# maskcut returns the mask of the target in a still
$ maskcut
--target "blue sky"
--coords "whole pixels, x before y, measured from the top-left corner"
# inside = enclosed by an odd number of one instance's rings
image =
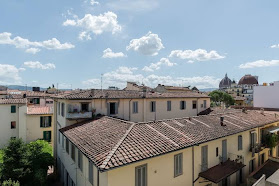
[[[0,3],[0,84],[17,84],[47,87],[52,84],[59,84],[59,88],[100,88],[100,78],[103,73],[103,87],[113,86],[124,87],[126,81],[134,81],[155,87],[158,83],[172,85],[195,86],[202,88],[216,87],[226,72],[231,79],[239,80],[245,73],[259,76],[260,83],[276,81],[279,77],[279,22],[279,1],[273,0],[267,2],[258,0],[254,1],[189,0],[185,1],[143,0],[94,1],[90,0],[51,0],[45,1],[31,0],[27,1],[3,0]]]

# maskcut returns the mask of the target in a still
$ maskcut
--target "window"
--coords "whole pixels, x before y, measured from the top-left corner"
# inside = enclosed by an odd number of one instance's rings
[[[108,104],[107,107],[108,111],[107,109],[108,112],[108,115],[113,115],[118,114],[118,103],[114,102],[110,102],[112,103],[106,103]]]
[[[16,113],[16,107],[17,106],[13,105],[11,107],[11,113]]]
[[[205,100],[204,99],[203,104],[204,108],[207,108],[207,101]]]
[[[89,169],[88,173],[89,175],[88,174],[89,181],[93,186],[93,164],[89,159]]]
[[[167,111],[171,111],[171,101],[167,101]]]
[[[203,108],[203,104],[201,104],[201,108]]]
[[[253,159],[249,161],[249,174],[253,172],[255,167],[254,168],[254,163],[255,159]]]
[[[80,150],[78,152],[78,166],[81,171],[83,171],[83,156]]]
[[[60,115],[60,102],[59,101],[57,105],[58,105],[57,111],[58,109],[58,115]]]
[[[64,117],[65,113],[65,104],[63,102],[61,105],[61,116]]]
[[[64,136],[62,134],[62,144],[63,150],[65,148],[64,141]]]
[[[156,102],[155,101],[151,101],[151,103],[150,101],[151,106],[150,110],[151,108],[151,112],[156,112]]]
[[[147,186],[147,165],[141,165],[143,166],[139,166],[135,168],[135,172],[136,176],[135,175],[136,181],[136,186]]]
[[[195,109],[197,108],[197,101],[192,101],[192,108]]]
[[[206,145],[207,146],[202,146],[201,151],[201,170],[204,171],[208,169],[208,146]]]
[[[61,133],[58,131],[58,143],[60,144]]]
[[[138,102],[133,102],[133,113],[138,113]]]
[[[238,150],[242,150],[242,142],[243,144],[242,139],[242,135],[239,135],[238,138]]]
[[[34,98],[33,101],[34,104],[40,104],[40,98]]]
[[[179,176],[183,174],[183,157],[182,153],[175,155],[174,158],[174,177],[175,177]]]
[[[186,101],[180,101],[180,108],[181,110],[185,110],[186,108]]]
[[[265,160],[265,154],[264,152],[261,156],[261,164],[264,164]]]
[[[71,145],[71,157],[74,162],[75,160],[75,147],[73,143]]]
[[[69,141],[70,140],[66,139],[66,151],[69,155]]]
[[[81,111],[84,112],[89,112],[89,103],[81,103]]]
[[[51,131],[44,131],[43,134],[43,139],[48,142],[51,142]]]
[[[11,124],[11,129],[15,129],[16,127],[16,121],[12,121]]]
[[[51,127],[51,125],[52,117],[50,116],[41,116],[40,119],[40,127],[43,128],[47,127]]]
[[[216,147],[216,157],[218,157],[219,156],[218,147]]]
[[[252,149],[254,147],[255,147],[257,140],[257,133],[254,131],[253,130],[250,134],[250,139]]]

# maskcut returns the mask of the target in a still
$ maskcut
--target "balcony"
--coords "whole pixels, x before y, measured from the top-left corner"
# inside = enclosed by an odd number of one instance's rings
[[[66,118],[69,119],[74,119],[72,120],[77,119],[89,119],[93,117],[93,113],[88,111],[89,112],[69,112],[66,114]]]
[[[249,151],[253,153],[259,153],[260,152],[266,148],[265,145],[257,143],[256,143],[252,145],[251,143]]]

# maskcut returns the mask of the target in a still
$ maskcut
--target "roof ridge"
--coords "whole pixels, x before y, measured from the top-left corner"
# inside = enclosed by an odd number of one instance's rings
[[[110,161],[112,157],[115,153],[119,147],[123,142],[126,138],[132,129],[136,124],[137,123],[131,123],[131,125],[124,135],[123,136],[113,148],[109,153],[106,158],[102,164],[101,166],[100,164],[100,168],[103,169],[107,166],[108,162]]]

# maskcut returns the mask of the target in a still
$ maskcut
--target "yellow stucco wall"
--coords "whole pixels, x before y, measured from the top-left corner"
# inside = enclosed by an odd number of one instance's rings
[[[53,115],[27,115],[26,122],[26,132],[27,136],[26,141],[29,142],[34,141],[38,139],[43,139],[43,132],[46,131],[51,131],[51,143],[49,144],[53,145],[54,141],[54,131],[53,129],[55,124],[54,121]],[[40,117],[43,116],[52,116],[52,118],[51,127],[41,128],[40,125]]]

